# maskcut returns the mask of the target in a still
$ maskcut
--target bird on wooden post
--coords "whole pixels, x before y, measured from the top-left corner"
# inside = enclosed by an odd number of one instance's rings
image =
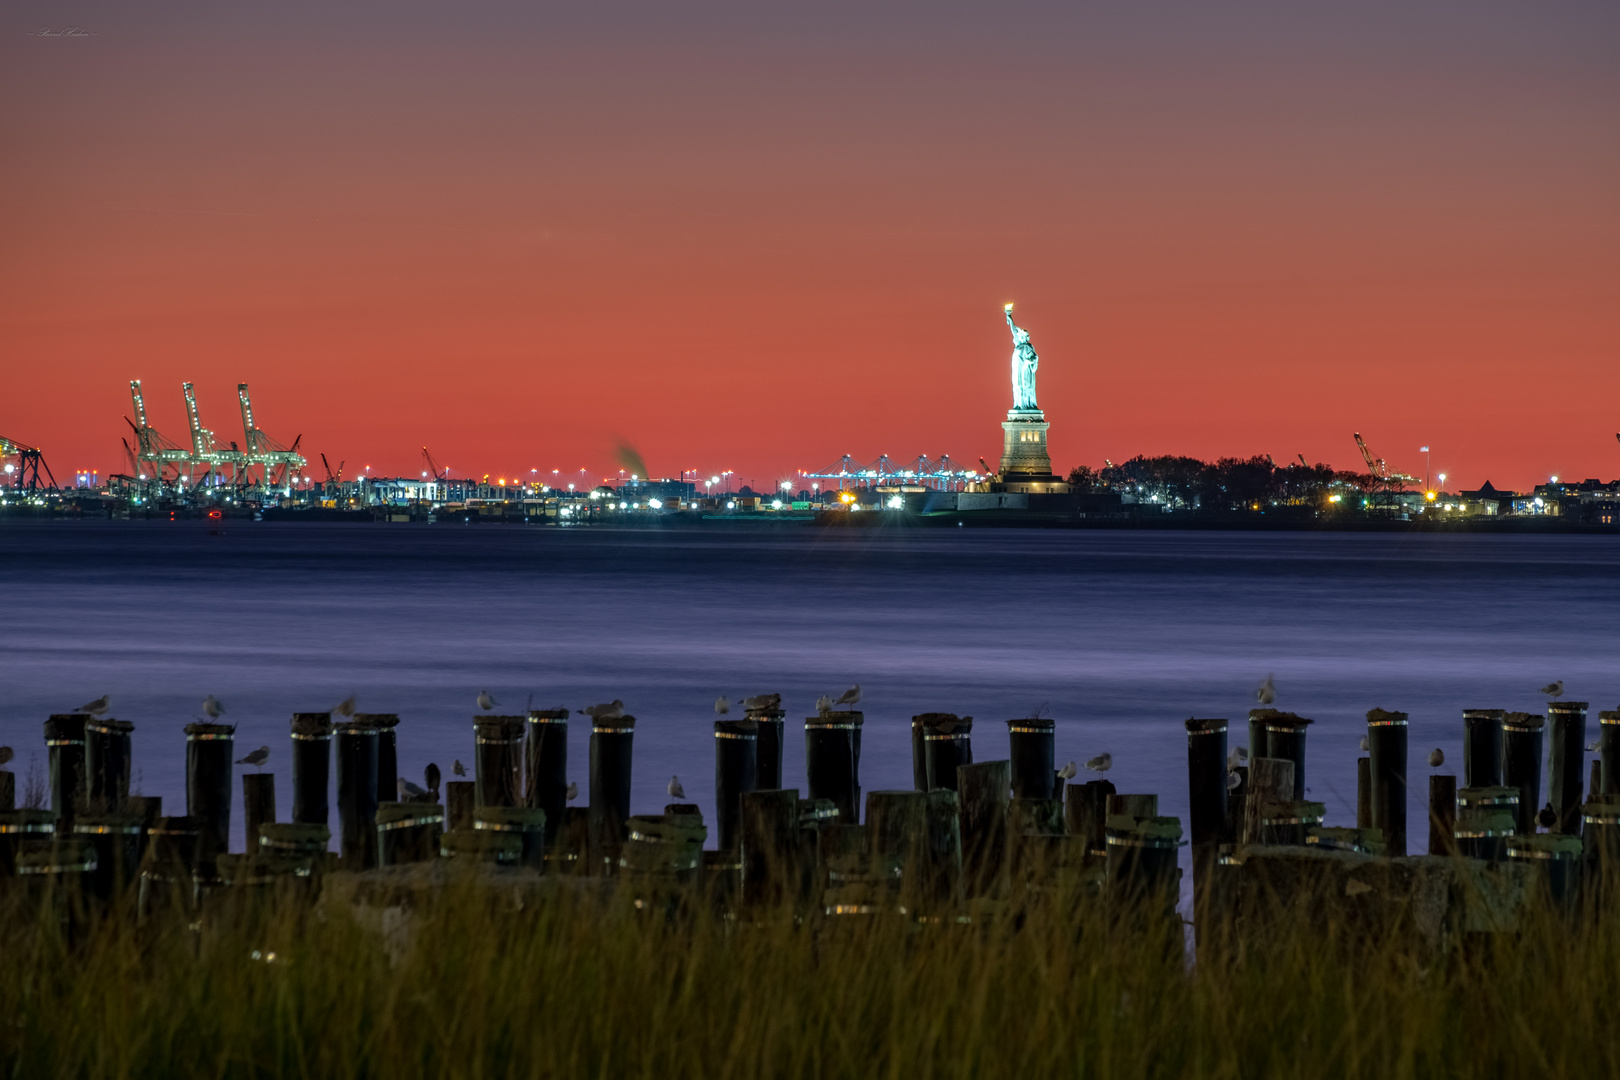
[[[1545,696],[1553,698],[1558,698],[1562,696],[1565,688],[1563,680],[1557,680],[1540,688],[1538,692]]]
[[[454,775],[459,776],[466,776],[466,771],[465,766],[457,758],[453,763],[452,770]]]
[[[1551,829],[1558,821],[1559,817],[1558,813],[1550,802],[1538,812],[1537,819],[1538,823],[1544,828]]]
[[[570,782],[566,790],[566,801],[572,801],[577,799],[579,791],[577,782]]]
[[[355,695],[352,694],[334,708],[333,712],[346,717],[351,717],[355,714],[356,702]]]
[[[730,703],[729,699],[726,695],[722,694],[717,697],[714,703],[714,710],[717,714],[722,715],[728,714],[730,710]]]
[[[1430,753],[1427,760],[1431,768],[1439,768],[1444,764],[1445,758],[1443,751],[1439,748],[1435,748]]]
[[[833,704],[831,697],[827,695],[822,695],[817,699],[816,706],[818,714],[824,715],[831,711]]]
[[[1106,772],[1112,767],[1112,758],[1111,753],[1104,753],[1088,760],[1083,767],[1089,770],[1100,774]]]
[[[1248,752],[1247,747],[1239,745],[1232,748],[1229,753],[1228,758],[1228,763],[1229,769],[1235,769],[1245,764],[1248,759]]]
[[[610,720],[622,718],[624,714],[624,704],[619,698],[609,703],[593,705],[579,711],[580,714],[591,716],[593,720]]]
[[[271,749],[267,746],[262,746],[238,760],[236,764],[252,765],[257,769],[267,762]]]
[[[673,775],[666,789],[671,798],[680,799],[684,799],[686,795],[677,775]]]
[[[481,690],[476,698],[478,707],[483,711],[488,711],[495,707],[498,703],[486,690]]]
[[[205,697],[202,708],[210,720],[216,720],[225,714],[226,710],[222,703],[210,693]]]
[[[425,797],[429,794],[427,790],[400,776],[397,780],[398,791],[401,797],[400,801],[411,801]]]
[[[836,699],[833,704],[838,706],[859,704],[862,698],[861,686],[857,683],[847,690]]]
[[[1256,691],[1256,699],[1259,704],[1266,706],[1273,704],[1276,698],[1276,691],[1273,674],[1269,672],[1264,681]]]
[[[1078,770],[1075,762],[1071,760],[1065,764],[1062,768],[1057,771],[1057,777],[1063,781],[1067,781],[1071,779],[1077,774]]]
[[[99,717],[108,711],[110,704],[110,695],[104,695],[80,707],[77,711]]]
[[[424,777],[429,792],[437,799],[441,784],[441,772],[436,763],[430,763],[426,766]]]

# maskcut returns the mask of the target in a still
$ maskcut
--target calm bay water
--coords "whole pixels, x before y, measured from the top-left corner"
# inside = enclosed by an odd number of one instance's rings
[[[1609,537],[989,530],[829,530],[787,525],[655,529],[231,524],[218,536],[201,523],[55,523],[0,524],[0,742],[16,747],[20,788],[32,757],[44,764],[43,719],[110,692],[115,717],[134,722],[136,787],[184,813],[184,728],[209,692],[226,703],[239,754],[268,743],[283,821],[291,808],[287,721],[292,712],[328,709],[353,692],[362,711],[398,712],[401,774],[419,780],[426,763],[471,762],[474,696],[486,687],[507,711],[621,699],[637,718],[634,812],[660,812],[673,773],[712,822],[713,698],[781,691],[790,719],[785,775],[803,787],[803,745],[795,730],[818,696],[862,684],[865,716],[863,788],[910,788],[909,717],[924,710],[973,714],[976,758],[1006,757],[1005,720],[1043,709],[1057,720],[1058,762],[1112,752],[1119,791],[1160,793],[1162,814],[1186,815],[1185,717],[1230,717],[1236,743],[1256,685],[1275,672],[1279,706],[1310,717],[1308,784],[1334,824],[1353,824],[1357,746],[1371,706],[1411,713],[1413,846],[1422,845],[1427,750],[1444,748],[1448,771],[1460,771],[1462,707],[1543,710],[1535,688],[1558,678],[1595,710],[1620,703],[1620,543]],[[587,799],[587,722],[570,727],[570,771]],[[240,844],[240,796],[232,821]]]

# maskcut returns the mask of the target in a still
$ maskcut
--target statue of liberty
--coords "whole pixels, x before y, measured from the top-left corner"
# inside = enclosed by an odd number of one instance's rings
[[[1029,332],[1019,327],[1014,321],[1011,312],[1014,305],[1007,303],[1004,309],[1005,316],[1013,335],[1014,347],[1011,360],[1011,375],[1013,391],[1013,409],[1021,411],[1039,411],[1036,399],[1036,374],[1038,366],[1038,355],[1030,343]]]

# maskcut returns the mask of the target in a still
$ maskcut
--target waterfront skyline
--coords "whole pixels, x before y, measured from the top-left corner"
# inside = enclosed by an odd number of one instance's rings
[[[205,425],[236,438],[235,383],[250,382],[264,428],[318,460],[415,476],[423,443],[460,475],[552,468],[615,476],[619,443],[633,444],[656,475],[732,469],[760,486],[850,455],[996,460],[1007,401],[1005,301],[1041,343],[1041,391],[1056,469],[1151,454],[1272,455],[1359,469],[1354,430],[1399,471],[1448,473],[1451,488],[1620,474],[1620,337],[1616,13],[1468,5],[1302,12],[1279,4],[1145,11],[832,7],[810,12],[635,7],[568,13],[484,5],[444,15],[419,5],[244,12],[89,4],[73,15],[85,36],[41,36],[56,9],[22,4],[0,15],[0,140],[14,166],[3,181],[0,347],[9,359],[0,433],[42,446],[59,478],[86,467],[118,472],[130,377],[144,379],[154,425],[183,439],[180,381],[196,382]]]

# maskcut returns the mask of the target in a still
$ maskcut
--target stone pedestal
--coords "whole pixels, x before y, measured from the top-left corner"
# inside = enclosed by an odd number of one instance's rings
[[[1050,426],[1040,409],[1027,410],[1011,409],[1002,425],[1004,432],[1004,448],[999,470],[1004,481],[1014,474],[1052,476],[1052,468],[1047,446],[1047,433]]]

